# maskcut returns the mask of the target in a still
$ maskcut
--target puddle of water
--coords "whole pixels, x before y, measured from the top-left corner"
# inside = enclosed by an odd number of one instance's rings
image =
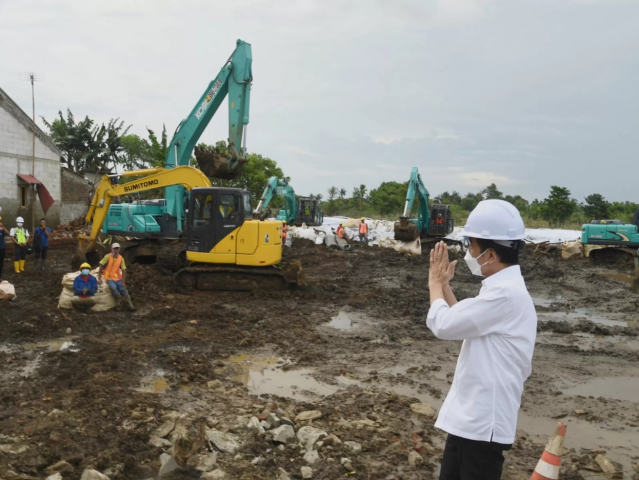
[[[24,347],[27,350],[34,350],[42,348],[47,348],[49,352],[55,352],[67,350],[74,352],[80,351],[78,348],[74,348],[76,344],[71,340],[76,337],[65,337],[67,338],[58,339],[35,343],[25,344]]]
[[[545,318],[554,319],[562,321],[577,321],[582,319],[608,326],[614,326],[627,327],[628,323],[624,321],[611,320],[595,311],[587,308],[578,308],[570,312],[542,312],[538,313],[538,317]]]
[[[339,330],[350,330],[354,327],[353,322],[349,314],[341,309],[336,317],[332,317],[331,321],[328,324],[328,326]]]
[[[596,275],[606,278],[617,280],[629,284],[633,290],[636,290],[639,294],[639,273],[635,276],[622,273],[606,273],[600,272]]]
[[[561,296],[559,295],[558,294],[555,300],[538,297],[531,297],[535,306],[538,306],[548,308],[554,305],[560,304],[564,303]]]
[[[151,374],[146,376],[142,378],[140,387],[137,388],[136,391],[147,393],[162,393],[170,388],[168,380],[165,376],[164,370],[158,369]]]
[[[635,377],[597,377],[583,384],[568,388],[563,390],[564,395],[576,395],[600,397],[629,401],[634,402],[639,402],[639,378]]]

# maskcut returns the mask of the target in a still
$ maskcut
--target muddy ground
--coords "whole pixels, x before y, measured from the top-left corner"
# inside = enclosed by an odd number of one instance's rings
[[[14,275],[5,265],[6,279],[15,283],[18,301],[0,303],[0,479],[43,479],[59,470],[63,479],[78,479],[88,467],[119,480],[158,479],[161,454],[168,451],[186,462],[162,479],[198,479],[207,469],[211,478],[249,479],[302,478],[301,469],[314,457],[296,441],[279,445],[267,430],[277,422],[268,413],[290,420],[296,431],[309,424],[335,436],[308,448],[320,454],[312,466],[314,479],[334,479],[346,475],[367,479],[436,479],[444,435],[433,427],[434,418],[411,411],[411,404],[423,402],[438,410],[450,386],[460,343],[437,340],[424,325],[428,306],[428,257],[408,258],[390,250],[357,246],[350,252],[336,252],[303,240],[285,252],[286,260],[301,259],[309,282],[308,288],[290,292],[204,293],[188,296],[174,293],[170,274],[158,266],[132,265],[126,279],[138,312],[82,313],[57,309],[62,275],[67,272],[73,249],[61,246],[52,250],[48,270]],[[637,478],[639,455],[639,294],[624,281],[627,267],[562,260],[558,254],[543,254],[526,248],[521,267],[537,306],[540,324],[532,374],[525,387],[516,443],[507,454],[503,479],[528,479],[557,421],[568,424],[561,478],[603,478],[593,459],[604,451],[626,478]],[[461,264],[453,286],[459,300],[477,294],[481,283]],[[298,414],[318,410],[320,417],[305,421]],[[177,439],[181,426],[192,427],[185,441]],[[218,437],[228,434],[237,445],[223,446]],[[216,446],[203,441],[203,432],[218,439]],[[180,445],[179,451],[169,450],[172,442]]]

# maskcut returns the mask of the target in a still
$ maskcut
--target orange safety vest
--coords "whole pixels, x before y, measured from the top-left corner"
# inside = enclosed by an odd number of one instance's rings
[[[122,261],[122,255],[119,255],[115,260],[112,254],[109,254],[109,259],[106,267],[104,271],[104,275],[107,281],[110,280],[117,281],[122,280],[122,271],[120,268]]]
[[[364,235],[368,233],[368,228],[366,223],[365,222],[361,222],[359,228],[359,233],[362,235]]]
[[[444,224],[444,218],[439,218],[439,216],[436,220],[436,224]]]
[[[337,234],[338,238],[344,238],[345,234],[344,229],[344,227],[340,226],[338,226],[337,230]]]
[[[282,228],[282,240],[285,241],[287,237],[287,234],[288,226],[284,225]]]

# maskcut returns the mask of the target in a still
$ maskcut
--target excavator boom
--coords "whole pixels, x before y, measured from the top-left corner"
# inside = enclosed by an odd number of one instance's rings
[[[281,210],[277,216],[277,220],[284,220],[291,225],[295,222],[297,215],[297,205],[295,192],[292,186],[288,183],[286,179],[279,179],[273,175],[268,181],[258,205],[253,213],[253,217],[263,220],[266,216],[268,207],[274,196],[278,195],[283,197],[285,201],[285,208]]]

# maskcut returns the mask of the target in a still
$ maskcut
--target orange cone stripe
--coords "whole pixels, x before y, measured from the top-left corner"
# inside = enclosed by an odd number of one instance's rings
[[[561,457],[552,454],[546,451],[544,451],[542,455],[541,460],[542,460],[552,465],[554,465],[559,466],[561,462]]]

